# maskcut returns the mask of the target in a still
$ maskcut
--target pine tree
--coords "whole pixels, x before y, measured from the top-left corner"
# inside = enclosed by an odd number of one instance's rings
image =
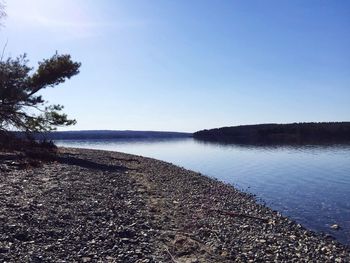
[[[75,120],[68,119],[67,115],[62,113],[63,105],[51,105],[47,106],[46,102],[38,92],[48,87],[54,87],[75,75],[79,73],[80,63],[72,61],[70,55],[60,55],[56,53],[51,58],[43,60],[39,65],[36,70],[28,66],[28,61],[24,55],[14,59],[10,58],[4,61],[0,61],[0,132],[4,132],[12,130],[31,132],[38,132],[54,130],[59,126],[66,126],[76,124]]]

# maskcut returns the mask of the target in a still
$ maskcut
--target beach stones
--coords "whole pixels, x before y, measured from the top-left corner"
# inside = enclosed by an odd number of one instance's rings
[[[326,262],[350,262],[349,250],[334,240],[317,235],[267,207],[257,203],[254,197],[246,193],[241,192],[226,184],[162,161],[119,153],[89,150],[61,149],[59,161],[25,169],[10,166],[6,166],[8,170],[1,170],[0,183],[0,262],[131,262],[145,263],[162,262],[297,262],[303,261]],[[332,229],[340,229],[333,224]]]

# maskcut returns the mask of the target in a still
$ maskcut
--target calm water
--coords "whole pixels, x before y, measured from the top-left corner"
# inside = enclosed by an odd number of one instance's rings
[[[59,146],[99,149],[117,151],[151,157],[167,161],[204,174],[232,184],[239,189],[255,194],[257,198],[264,201],[268,206],[297,221],[306,227],[319,232],[329,233],[343,243],[350,244],[350,145],[326,146],[280,147],[261,147],[230,145],[221,145],[198,142],[191,138],[183,139],[159,140],[102,140],[80,141],[56,141]],[[329,229],[332,224],[339,224],[342,229],[337,231]]]

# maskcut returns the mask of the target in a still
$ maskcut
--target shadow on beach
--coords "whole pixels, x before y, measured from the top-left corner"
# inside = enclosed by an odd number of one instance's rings
[[[104,164],[84,159],[73,157],[61,156],[56,157],[56,161],[62,164],[73,165],[79,166],[83,168],[98,170],[109,172],[124,172],[131,169],[124,166],[117,165],[113,164]]]

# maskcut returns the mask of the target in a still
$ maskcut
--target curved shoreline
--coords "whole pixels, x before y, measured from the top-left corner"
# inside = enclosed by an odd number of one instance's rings
[[[336,262],[350,262],[350,252],[348,248],[334,240],[315,234],[267,207],[257,203],[253,196],[239,191],[231,186],[216,180],[160,160],[122,153],[105,151],[67,148],[61,148],[56,162],[25,170],[12,168],[0,158],[1,183],[0,196],[1,203],[0,248],[0,260],[12,262],[17,261],[61,262],[65,261],[92,262],[244,262],[266,261],[287,262],[293,261]]]

